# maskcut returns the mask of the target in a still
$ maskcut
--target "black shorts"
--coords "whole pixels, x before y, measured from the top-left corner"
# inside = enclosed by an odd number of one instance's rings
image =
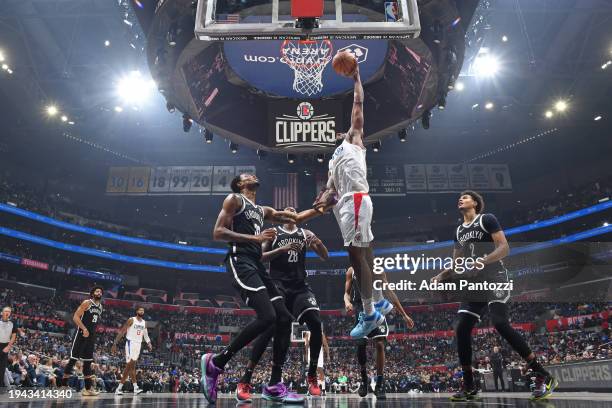
[[[226,257],[225,261],[227,270],[233,277],[233,285],[239,292],[242,299],[248,304],[249,295],[260,290],[267,290],[270,300],[274,301],[283,297],[276,287],[261,261],[245,256],[235,255]]]
[[[386,319],[385,319],[384,323],[380,325],[366,336],[364,337],[367,339],[387,338],[389,333],[389,330],[388,325]],[[359,319],[359,315],[362,310],[360,309],[362,308],[356,308],[355,311],[355,322],[358,323]]]
[[[71,358],[78,359],[85,361],[93,361],[94,352],[96,339],[95,338],[95,333],[90,332],[90,334],[88,337],[84,337],[80,329],[78,329],[73,339],[70,355]]]
[[[309,285],[304,281],[300,281],[295,283],[278,280],[273,281],[284,299],[287,309],[292,313],[296,320],[301,324],[303,323],[302,318],[307,311],[314,310],[320,311],[320,309],[315,296]]]

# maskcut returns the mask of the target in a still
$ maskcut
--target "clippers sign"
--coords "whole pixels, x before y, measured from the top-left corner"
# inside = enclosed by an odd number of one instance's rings
[[[270,141],[273,147],[294,148],[325,148],[334,146],[337,129],[337,124],[341,123],[341,107],[339,103],[334,101],[307,101],[285,100],[283,101],[270,101],[268,108],[269,132],[274,139]]]

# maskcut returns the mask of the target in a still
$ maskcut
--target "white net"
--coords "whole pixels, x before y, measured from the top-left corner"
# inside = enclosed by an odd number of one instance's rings
[[[332,58],[333,47],[331,41],[327,40],[316,41],[312,40],[285,40],[281,46],[281,61],[291,67],[294,71],[295,77],[294,76],[293,89],[297,92],[307,96],[311,96],[321,92],[323,88],[322,75],[323,71]]]

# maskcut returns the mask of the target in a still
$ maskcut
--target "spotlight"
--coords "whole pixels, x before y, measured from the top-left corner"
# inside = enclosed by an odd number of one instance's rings
[[[110,42],[111,41],[107,40],[104,42],[104,46],[106,47],[109,47],[110,46]]]
[[[0,62],[4,62],[5,60],[4,54],[1,52],[0,53]]]
[[[604,222],[602,225],[604,226],[602,227],[608,227],[609,225],[609,223],[608,222]]]
[[[381,142],[379,141],[377,141],[372,144],[372,148],[373,152],[379,152],[381,148]]]
[[[69,125],[73,125],[76,123],[73,121],[69,121],[68,123]]]
[[[603,117],[601,115],[597,115],[594,119],[594,121],[600,121]]]
[[[170,47],[174,47],[176,44],[177,29],[177,25],[175,22],[171,24],[166,36],[168,44]]]
[[[230,142],[229,147],[230,147],[230,151],[234,154],[236,154],[238,150],[238,145],[232,142]]]
[[[296,159],[296,156],[293,154],[287,154],[287,160],[289,164],[294,164]]]
[[[494,104],[491,102],[487,102],[485,105],[485,109],[490,110],[492,110],[494,108]]]
[[[260,160],[264,160],[266,157],[267,156],[267,152],[265,150],[259,149],[257,151],[257,155],[259,159]]]
[[[8,67],[7,71],[9,74],[13,74],[13,70],[9,68]]]
[[[67,122],[68,121],[68,117],[66,115],[62,115],[61,117],[61,121],[63,122]]]
[[[567,102],[563,100],[560,100],[555,103],[555,109],[559,112],[563,112],[567,110],[568,106]]]
[[[4,71],[5,69],[5,71],[9,69],[9,66],[6,64],[2,64],[2,66],[1,66]]]
[[[549,110],[545,112],[545,117],[549,119],[553,117],[553,115],[554,115],[552,111]]]
[[[444,110],[446,105],[446,94],[442,95],[441,95],[438,101],[438,109],[440,110]]]
[[[608,61],[601,66],[602,71],[603,70],[607,69],[611,64],[612,66],[612,60],[610,60]]]
[[[495,76],[498,72],[500,68],[500,64],[498,59],[492,55],[488,55],[484,52],[475,58],[474,62],[472,65],[472,69],[475,74],[480,77],[491,77]]]
[[[125,76],[119,80],[116,91],[119,97],[128,105],[136,105],[140,104],[149,98],[152,94],[153,89],[155,89],[155,85],[154,81],[145,79],[139,71],[132,71],[129,75]]]
[[[479,106],[479,104],[477,103],[473,105],[472,106],[472,110],[474,110],[478,108]]]
[[[191,129],[193,122],[193,121],[189,114],[185,113],[184,115],[183,113],[183,131],[186,133],[188,133]]]
[[[46,109],[48,115],[51,116],[55,116],[58,112],[58,111],[57,107],[53,105],[48,105]]]
[[[508,42],[508,37],[505,35],[502,36],[502,41],[504,42]]]
[[[408,133],[406,129],[402,129],[398,134],[399,139],[402,143],[406,142]]]
[[[325,156],[324,154],[320,153],[316,155],[316,158],[317,162],[322,163],[324,162]]]
[[[430,127],[430,121],[432,114],[430,110],[428,110],[422,113],[421,122],[424,129],[429,129]]]
[[[465,88],[465,86],[463,82],[457,82],[454,89],[456,89],[458,91],[463,91]]]
[[[211,144],[213,140],[213,133],[204,127],[199,130],[202,132],[204,139],[207,144]]]
[[[166,105],[167,110],[171,113],[174,113],[176,109],[176,108],[171,102],[167,102]]]
[[[115,112],[120,113],[123,111],[123,107],[119,106],[115,106],[114,108]]]

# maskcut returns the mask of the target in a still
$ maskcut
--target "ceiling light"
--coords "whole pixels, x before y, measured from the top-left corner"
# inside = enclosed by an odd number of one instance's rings
[[[230,146],[230,151],[234,154],[236,154],[238,150],[238,145],[232,142],[230,142],[229,148]]]
[[[321,154],[317,154],[316,158],[317,162],[322,163],[323,163],[325,157],[324,154],[320,153]]]
[[[508,37],[505,35],[502,36],[502,41],[505,42],[509,41],[508,40]]]
[[[289,164],[294,164],[296,159],[296,156],[293,154],[287,154],[287,160]]]
[[[58,111],[57,107],[53,105],[49,105],[48,107],[47,105],[46,111],[49,116],[55,116],[58,112]]]
[[[568,106],[567,102],[563,100],[560,100],[555,103],[555,109],[559,112],[563,112],[567,110]]]
[[[68,121],[68,117],[66,115],[62,115],[61,117],[61,121],[63,122],[67,122]]]
[[[601,115],[597,115],[594,119],[594,121],[600,121],[603,117]]]
[[[106,47],[109,47],[110,46],[110,42],[111,41],[107,40],[104,42],[104,46]]]
[[[123,111],[123,108],[120,106],[115,106],[114,108],[115,112],[119,113]]]
[[[485,108],[488,110],[492,110],[494,108],[494,104],[492,102],[488,102],[485,104]]]
[[[472,65],[472,70],[475,75],[481,77],[492,77],[496,75],[499,71],[500,67],[500,63],[497,57],[484,53],[476,57]]]
[[[545,117],[549,119],[553,117],[553,115],[554,115],[552,111],[549,110],[545,112]]]
[[[465,88],[465,86],[463,82],[458,82],[457,84],[456,82],[455,89],[458,91],[463,91]]]

